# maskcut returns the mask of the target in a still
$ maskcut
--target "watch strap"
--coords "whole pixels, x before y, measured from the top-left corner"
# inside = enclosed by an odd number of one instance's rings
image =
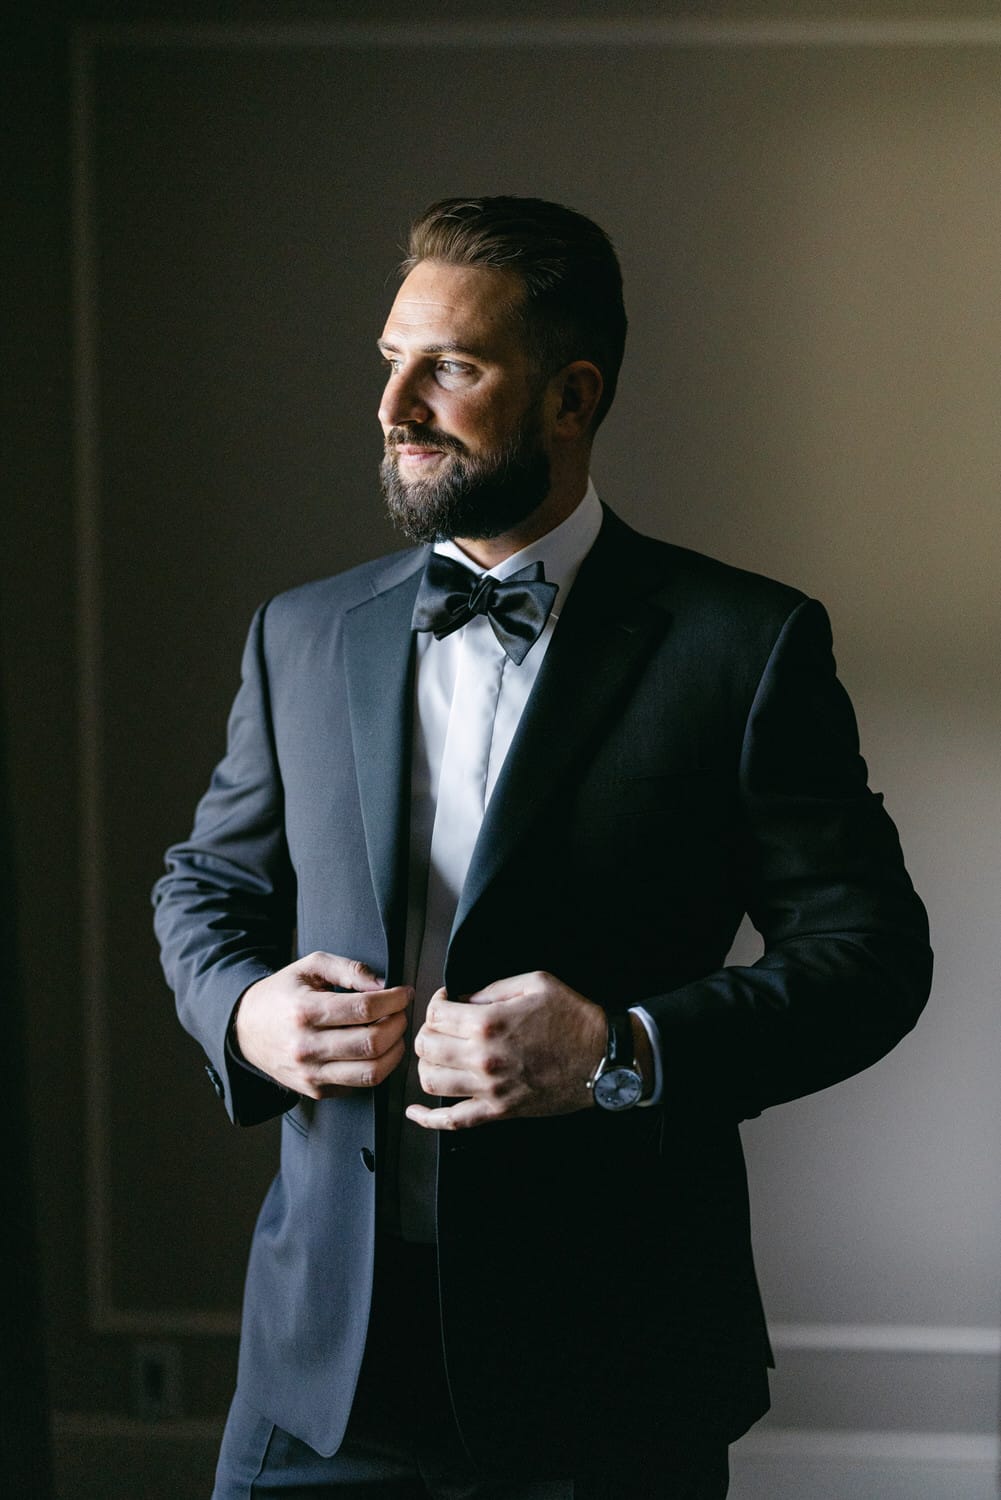
[[[607,1047],[602,1071],[615,1067],[632,1067],[635,1062],[635,1050],[631,1019],[627,1012],[607,1014]]]

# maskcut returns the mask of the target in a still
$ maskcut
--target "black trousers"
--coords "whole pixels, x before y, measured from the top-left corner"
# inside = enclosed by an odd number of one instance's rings
[[[212,1500],[442,1500],[724,1500],[728,1489],[728,1451],[725,1445],[694,1449],[655,1471],[639,1472],[627,1451],[615,1473],[571,1475],[558,1479],[484,1472],[470,1460],[453,1417],[441,1347],[434,1248],[387,1241],[380,1246],[368,1344],[347,1434],[340,1450],[328,1459],[278,1427],[235,1394],[223,1440]]]

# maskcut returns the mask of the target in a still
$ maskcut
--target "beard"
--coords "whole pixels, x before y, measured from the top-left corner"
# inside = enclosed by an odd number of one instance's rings
[[[540,424],[534,412],[523,419],[509,441],[503,447],[475,458],[456,437],[417,424],[391,429],[386,438],[386,452],[380,467],[382,487],[390,517],[411,543],[428,543],[459,537],[474,540],[492,539],[514,529],[537,509],[550,489],[550,463],[540,440]],[[395,447],[403,443],[412,443],[441,450],[447,457],[434,477],[405,482],[400,475]]]

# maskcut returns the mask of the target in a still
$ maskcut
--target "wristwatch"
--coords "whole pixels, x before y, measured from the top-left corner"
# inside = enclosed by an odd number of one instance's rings
[[[632,1026],[628,1013],[607,1015],[608,1036],[606,1051],[587,1085],[592,1092],[596,1104],[605,1110],[620,1111],[632,1108],[640,1102],[643,1091],[643,1079],[635,1060]]]

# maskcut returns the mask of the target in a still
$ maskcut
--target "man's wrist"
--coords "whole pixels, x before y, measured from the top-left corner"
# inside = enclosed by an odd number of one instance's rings
[[[238,1018],[245,999],[252,989],[264,980],[273,976],[269,973],[263,975],[241,993],[232,1010],[226,1034],[226,1049],[228,1056],[241,1066],[261,1078],[277,1084],[276,1080],[258,1065],[246,1056],[241,1045],[238,1028]]]

